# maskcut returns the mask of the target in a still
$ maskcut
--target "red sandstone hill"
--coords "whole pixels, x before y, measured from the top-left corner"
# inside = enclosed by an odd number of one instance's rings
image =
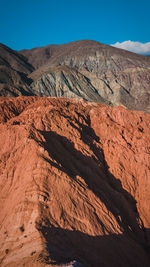
[[[150,134],[150,115],[143,112],[129,111],[122,107],[107,107],[101,104],[89,103],[82,100],[72,100],[57,98],[21,97],[17,98],[0,98],[0,237],[0,266],[4,267],[29,266],[64,266],[67,262],[69,266],[116,267],[150,267],[149,251],[150,243],[149,231],[150,227],[150,159],[149,154]]]

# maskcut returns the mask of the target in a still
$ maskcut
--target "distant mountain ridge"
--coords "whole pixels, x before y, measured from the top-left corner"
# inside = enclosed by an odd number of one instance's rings
[[[72,98],[81,98],[88,101],[101,102],[111,105],[123,105],[130,109],[143,110],[150,113],[150,57],[138,55],[131,52],[106,45],[90,40],[83,40],[61,45],[49,45],[45,47],[34,48],[29,50],[24,49],[18,52],[11,50],[8,51],[9,48],[3,48],[4,52],[0,50],[1,65],[0,82],[1,80],[0,91],[0,95],[5,96],[30,95],[65,97]],[[17,64],[12,62],[15,61],[14,53],[18,60]],[[5,72],[5,77],[1,74]],[[11,80],[7,78],[11,76]]]

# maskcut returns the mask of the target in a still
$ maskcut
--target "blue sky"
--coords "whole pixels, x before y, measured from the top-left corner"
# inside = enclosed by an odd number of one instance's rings
[[[35,0],[0,0],[0,42],[5,44],[13,49],[20,50],[24,48],[28,49],[33,47],[44,46],[50,44],[61,44],[77,40],[86,39],[95,40],[107,44],[113,44],[117,42],[123,42],[128,40],[141,42],[145,43],[150,41],[150,21],[149,17],[150,7],[150,0],[113,0],[115,1],[107,0],[103,1],[99,0]]]

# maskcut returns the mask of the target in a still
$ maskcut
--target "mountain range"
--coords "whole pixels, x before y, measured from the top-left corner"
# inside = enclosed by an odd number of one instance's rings
[[[142,56],[93,41],[84,40],[62,45],[52,45],[20,51],[15,51],[2,44],[0,46],[0,238],[0,267],[6,267],[117,267],[150,267],[150,113],[150,57]]]
[[[130,109],[143,110],[149,113],[150,109],[150,58],[145,56],[138,55],[127,51],[99,43],[95,41],[83,40],[61,45],[49,45],[45,47],[40,47],[27,50],[15,51],[1,44],[0,47],[0,96],[17,96],[22,95],[63,97],[74,98],[80,98],[88,101],[99,102],[109,105],[122,105]]]

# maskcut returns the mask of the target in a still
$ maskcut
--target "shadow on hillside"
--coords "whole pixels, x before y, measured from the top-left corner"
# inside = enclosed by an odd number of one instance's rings
[[[122,248],[122,254],[124,256],[123,249],[128,249],[126,243],[128,239],[132,240],[131,243],[137,241],[141,246],[146,248],[147,240],[147,234],[141,220],[140,220],[136,205],[136,201],[127,191],[123,189],[120,180],[115,178],[109,171],[109,168],[105,159],[103,151],[97,145],[100,141],[98,136],[96,136],[94,130],[89,126],[82,125],[80,124],[78,129],[75,125],[73,125],[80,133],[81,140],[90,147],[93,152],[94,157],[86,156],[75,148],[73,143],[65,137],[59,135],[55,132],[51,131],[40,131],[46,141],[41,145],[47,150],[49,155],[52,160],[45,158],[51,165],[66,173],[71,179],[76,179],[77,175],[83,178],[91,191],[104,203],[108,210],[113,214],[121,228],[123,235],[118,236],[116,235],[112,235],[100,237],[91,237],[77,231],[70,231],[58,228],[56,229],[52,226],[48,226],[45,228],[38,227],[46,239],[49,253],[54,260],[59,261],[59,250],[61,255],[60,258],[64,255],[70,255],[69,258],[79,260],[76,256],[78,254],[67,254],[69,253],[73,253],[79,249],[80,250],[83,246],[82,258],[88,258],[88,254],[90,253],[90,245],[93,252],[92,246],[96,246],[96,251],[95,258],[100,257],[98,248],[102,249],[101,255],[106,254],[106,259],[109,255],[109,251],[107,254],[104,250],[112,249],[115,253],[114,248],[119,249],[121,254],[121,250],[120,245]],[[54,234],[56,238],[62,235],[62,241],[60,237],[60,245],[58,249],[55,246],[55,238],[51,238]],[[63,234],[67,239],[69,241],[65,241]],[[71,247],[73,242],[74,251]],[[68,247],[66,248],[66,242],[68,242]],[[73,252],[68,252],[69,248]],[[104,266],[102,257],[102,266]],[[119,265],[123,267],[128,265]],[[135,266],[143,266],[141,265],[132,265]],[[97,267],[101,265],[93,265]],[[80,251],[78,252],[80,256]],[[58,245],[57,241],[56,245]]]
[[[41,256],[42,259],[44,257],[46,263],[54,265],[61,264],[65,264],[75,260],[81,263],[85,266],[104,267],[117,267],[115,266],[124,267],[150,267],[150,258],[147,256],[150,250],[147,246],[147,251],[141,246],[131,238],[127,237],[125,234],[119,235],[112,234],[103,236],[91,236],[87,234],[83,233],[79,231],[72,231],[65,229],[57,228],[49,224],[49,221],[45,222],[46,226],[37,225],[37,229],[39,230],[46,241],[47,250],[48,254],[42,255]]]

